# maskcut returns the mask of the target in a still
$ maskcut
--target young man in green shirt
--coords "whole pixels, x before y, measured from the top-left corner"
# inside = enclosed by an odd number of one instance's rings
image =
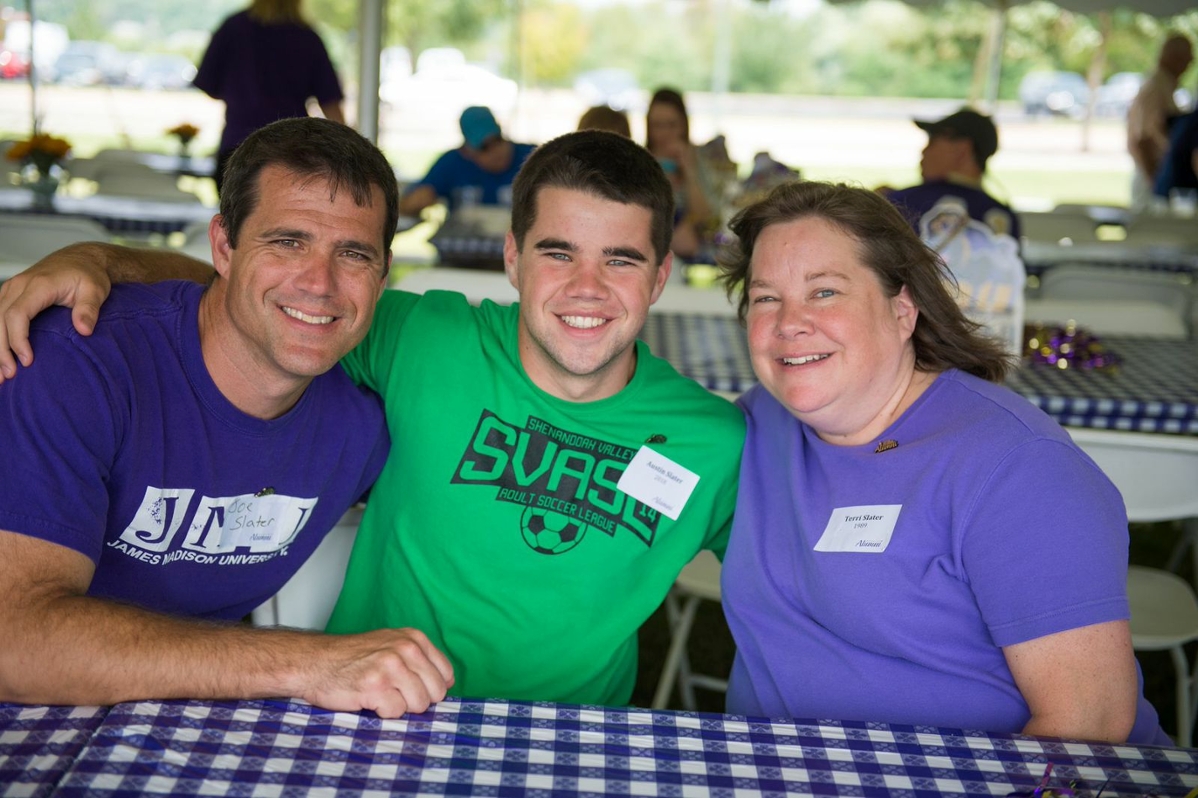
[[[453,695],[626,704],[636,678],[636,630],[660,604],[680,569],[704,546],[722,553],[730,529],[744,426],[739,410],[680,375],[636,340],[651,304],[660,296],[671,268],[672,189],[656,162],[641,146],[614,134],[588,130],[563,136],[540,147],[528,160],[513,185],[513,222],[505,243],[505,269],[522,297],[517,306],[469,305],[461,294],[385,292],[366,340],[342,362],[351,377],[383,396],[392,450],[371,495],[329,631],[338,634],[385,627],[418,627],[452,661],[455,671]],[[28,302],[3,288],[0,307],[16,317]]]

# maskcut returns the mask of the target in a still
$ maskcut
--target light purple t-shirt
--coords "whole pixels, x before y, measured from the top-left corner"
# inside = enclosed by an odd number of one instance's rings
[[[738,648],[726,704],[729,712],[776,717],[829,718],[1019,732],[1031,715],[1006,663],[1001,647],[1076,628],[1129,617],[1126,583],[1128,532],[1122,499],[1112,484],[1056,423],[1014,393],[959,371],[941,374],[904,415],[871,444],[839,447],[822,441],[759,386],[741,398],[748,428],[735,520],[722,575],[723,605]],[[1168,745],[1154,710],[1141,695],[1132,742]]]
[[[0,386],[0,528],[50,541],[82,553],[97,565],[88,594],[120,600],[164,613],[238,620],[272,595],[300,567],[347,508],[364,494],[383,466],[389,442],[378,397],[353,385],[339,366],[313,380],[297,404],[279,419],[261,420],[240,412],[218,391],[202,360],[198,330],[198,308],[203,286],[170,282],[147,286],[117,286],[103,308],[93,336],[81,337],[71,327],[69,311],[55,308],[36,318],[30,334],[37,362]]]

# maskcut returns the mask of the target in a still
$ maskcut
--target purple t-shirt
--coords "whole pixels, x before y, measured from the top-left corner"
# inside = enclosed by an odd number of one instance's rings
[[[353,385],[339,366],[313,380],[297,404],[279,419],[261,420],[240,412],[218,391],[203,362],[198,334],[198,308],[203,286],[170,282],[149,286],[117,286],[104,306],[93,336],[81,337],[72,329],[69,311],[54,308],[35,319],[30,335],[37,362],[0,386],[0,528],[49,541],[83,553],[97,565],[88,593],[171,614],[238,620],[276,592],[304,562],[347,508],[367,491],[382,468],[389,442],[378,397]]]
[[[1021,228],[1018,216],[1010,207],[998,201],[981,189],[949,181],[931,181],[888,193],[885,197],[908,218],[916,232],[920,233],[919,220],[942,199],[949,196],[958,198],[964,202],[970,217],[984,223],[995,232],[1012,236],[1016,241],[1020,240]]]
[[[1012,391],[951,370],[941,375],[903,415],[873,443],[841,447],[822,441],[759,386],[741,398],[748,426],[736,515],[722,574],[723,606],[738,648],[726,704],[730,712],[764,716],[866,720],[1007,732],[1021,731],[1031,715],[1006,663],[1001,647],[1080,627],[1129,617],[1126,583],[1128,539],[1126,516],[1119,492],[1057,424]],[[1141,696],[1131,742],[1169,745],[1152,706]]]
[[[255,130],[279,119],[307,117],[306,102],[312,96],[321,104],[343,100],[341,85],[318,33],[306,25],[290,23],[266,24],[257,21],[244,11],[228,17],[214,33],[193,80],[194,86],[226,104],[226,121],[219,152],[229,152]]]

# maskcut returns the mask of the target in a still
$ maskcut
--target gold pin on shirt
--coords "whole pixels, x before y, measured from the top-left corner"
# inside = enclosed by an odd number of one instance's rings
[[[894,440],[884,440],[879,442],[874,453],[881,453],[898,447],[899,443]]]

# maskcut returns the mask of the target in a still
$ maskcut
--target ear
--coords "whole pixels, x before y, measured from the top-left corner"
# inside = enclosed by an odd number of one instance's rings
[[[212,217],[209,224],[208,235],[210,242],[214,268],[222,278],[228,279],[232,248],[229,242],[227,233],[222,223],[223,217],[219,214]]]
[[[673,252],[667,252],[666,256],[658,267],[650,299],[650,305],[654,304],[660,297],[672,270]]]
[[[890,300],[897,324],[905,339],[910,339],[913,335],[919,313],[918,309],[911,296],[908,286],[904,285],[898,294]]]
[[[519,253],[516,241],[513,233],[509,228],[505,236],[504,245],[504,268],[511,285],[519,292],[518,275],[518,259]]]

